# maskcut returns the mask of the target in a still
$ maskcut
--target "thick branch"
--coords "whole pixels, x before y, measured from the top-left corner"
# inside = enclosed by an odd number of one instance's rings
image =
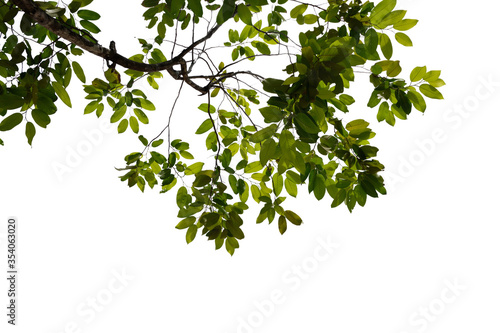
[[[142,72],[156,72],[168,69],[179,63],[173,60],[155,64],[148,64],[136,62],[128,59],[118,53],[114,53],[110,50],[85,38],[59,22],[50,16],[36,5],[32,0],[12,0],[12,2],[31,17],[36,22],[50,31],[87,51],[104,59],[108,60],[126,68]]]

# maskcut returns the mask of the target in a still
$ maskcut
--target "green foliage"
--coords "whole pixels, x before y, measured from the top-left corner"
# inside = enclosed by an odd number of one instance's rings
[[[179,0],[142,0],[144,25],[153,33],[154,38],[137,38],[138,53],[127,57],[133,65],[123,69],[105,54],[108,67],[99,77],[87,82],[88,70],[77,59],[88,45],[98,43],[94,35],[100,33],[98,8],[89,0],[74,0],[70,2],[35,2],[39,7],[86,42],[72,44],[38,24],[14,4],[0,4],[0,32],[4,41],[0,54],[0,132],[15,130],[24,121],[27,141],[31,145],[37,132],[35,127],[47,128],[61,103],[72,106],[68,90],[74,74],[83,85],[87,102],[81,109],[84,114],[106,115],[117,127],[118,133],[138,134],[140,151],[127,154],[120,179],[143,192],[158,186],[162,194],[176,189],[177,229],[185,230],[187,244],[202,236],[214,242],[216,250],[224,247],[232,256],[244,237],[242,214],[253,205],[258,207],[257,223],[277,221],[278,231],[283,235],[290,227],[302,225],[303,219],[284,202],[305,190],[319,201],[330,200],[333,208],[344,204],[351,213],[356,206],[365,206],[367,198],[387,194],[381,174],[384,167],[376,158],[379,149],[369,144],[375,133],[369,128],[371,119],[358,119],[345,123],[342,119],[356,100],[346,92],[354,80],[364,72],[374,90],[363,101],[372,111],[365,116],[395,127],[396,119],[407,120],[413,109],[424,112],[427,106],[424,98],[442,99],[440,71],[418,66],[411,71],[409,81],[399,77],[403,70],[401,61],[394,59],[393,40],[406,47],[414,45],[407,33],[419,21],[406,18],[406,10],[395,10],[396,0],[363,3],[359,0],[333,0],[321,5],[279,0],[225,0],[221,1]],[[175,127],[169,122],[160,134],[149,140],[141,133],[149,122],[149,112],[156,111],[156,106],[136,84],[143,79],[154,90],[160,89],[160,80],[165,73],[194,88],[201,97],[199,110],[181,110],[196,124],[197,146],[205,147],[211,159],[201,156],[183,139],[171,140],[170,131]],[[282,56],[284,76],[275,79],[251,67],[249,61],[258,62],[268,56]],[[215,32],[227,26],[227,40],[222,45],[210,43]],[[207,56],[211,49],[226,49],[226,57],[220,60]],[[190,28],[189,39],[177,42],[177,35]],[[285,29],[291,23],[300,32],[293,36]]]

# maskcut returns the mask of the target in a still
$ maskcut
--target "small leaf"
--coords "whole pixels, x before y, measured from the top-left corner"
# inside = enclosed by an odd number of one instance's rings
[[[15,113],[3,119],[0,123],[0,131],[8,131],[12,129],[21,123],[23,119],[23,115],[20,113]]]
[[[198,228],[195,225],[191,225],[188,229],[186,233],[186,241],[188,244],[192,242],[195,238],[197,233]]]
[[[413,82],[417,82],[421,80],[422,80],[427,71],[426,66],[421,66],[423,67],[415,67],[412,71],[410,75],[410,80]]]
[[[83,83],[87,82],[86,81],[86,78],[83,70],[79,63],[75,61],[73,61],[72,64],[73,70],[75,73],[78,79]]]
[[[293,224],[296,225],[300,225],[303,223],[301,218],[295,213],[293,211],[287,210],[284,213],[285,217]]]
[[[34,109],[31,114],[33,119],[37,125],[43,128],[47,128],[46,127],[50,122],[51,121],[49,116],[44,112],[38,109]]]
[[[183,229],[188,228],[193,225],[196,221],[196,218],[192,216],[188,216],[190,217],[185,218],[178,223],[175,228],[179,229]]]
[[[410,29],[415,26],[418,22],[418,20],[414,19],[405,19],[401,21],[395,24],[394,24],[393,28],[400,31],[405,31]]]
[[[250,11],[246,5],[242,3],[243,4],[239,4],[237,8],[238,15],[242,21],[243,22],[246,24],[251,26],[252,24],[252,15]]]
[[[141,109],[135,108],[134,107],[134,112],[138,119],[138,120],[144,124],[148,124],[149,122],[149,120],[147,116]]]
[[[126,119],[122,119],[124,120],[121,120],[119,124],[117,129],[118,131],[118,133],[122,133],[125,132],[128,127],[128,120]]]
[[[92,33],[99,33],[101,30],[93,23],[89,21],[85,20],[81,20],[80,23],[82,27]]]
[[[399,32],[395,34],[395,38],[401,45],[409,47],[414,45],[413,44],[411,40],[406,34]]]
[[[297,185],[289,179],[287,177],[284,182],[285,188],[289,195],[293,196],[291,197],[296,197],[298,192],[297,187]]]
[[[0,108],[8,110],[12,109],[16,109],[22,107],[24,103],[24,99],[20,96],[8,93],[0,95]]]
[[[370,18],[371,23],[375,25],[376,25],[383,20],[385,16],[391,12],[395,7],[397,2],[396,0],[383,0],[375,6],[371,13]]]
[[[96,12],[89,10],[82,9],[77,12],[77,15],[81,18],[85,20],[97,20],[102,16]]]
[[[426,109],[426,103],[424,99],[420,93],[416,91],[410,91],[412,90],[408,91],[407,95],[411,102],[418,111],[424,112]]]
[[[206,119],[199,127],[196,131],[195,134],[202,134],[206,132],[212,128],[213,128],[212,120],[210,119]]]
[[[437,89],[432,86],[428,84],[422,84],[419,88],[420,92],[427,97],[435,99],[442,99],[444,98],[440,92]]]
[[[319,128],[309,116],[304,113],[298,113],[294,118],[299,126],[305,131],[308,133],[313,134],[317,134],[320,130]]]
[[[29,145],[32,145],[32,141],[36,133],[36,130],[34,124],[31,122],[27,122],[26,125],[25,134],[27,138]]]
[[[276,131],[277,127],[277,125],[273,124],[271,125],[258,131],[250,136],[249,139],[251,142],[258,143],[263,141],[273,136],[273,135]]]
[[[129,120],[130,124],[130,126],[133,132],[137,134],[139,131],[139,124],[137,118],[134,116],[130,116]]]
[[[393,51],[392,43],[390,39],[386,34],[382,33],[379,36],[379,43],[383,54],[386,59],[390,59],[392,57]]]
[[[281,216],[283,215],[279,216],[278,223],[279,231],[282,235],[283,234],[286,232],[287,228],[287,224],[285,216]]]
[[[63,85],[58,82],[52,82],[52,85],[56,93],[59,97],[67,106],[71,108],[72,107],[70,98],[68,94]]]

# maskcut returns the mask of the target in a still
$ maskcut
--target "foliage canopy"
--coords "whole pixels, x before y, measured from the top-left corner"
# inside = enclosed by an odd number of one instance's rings
[[[214,241],[216,249],[223,247],[232,255],[244,236],[242,215],[252,200],[261,207],[256,223],[278,219],[278,229],[283,235],[289,224],[300,225],[303,219],[283,204],[287,196],[296,197],[300,188],[304,188],[318,200],[330,197],[334,208],[344,203],[351,212],[356,205],[364,206],[368,197],[376,197],[387,193],[380,172],[385,168],[376,158],[379,149],[369,144],[375,134],[363,118],[344,123],[341,118],[356,100],[346,92],[358,74],[367,76],[373,87],[366,106],[376,109],[376,119],[394,126],[397,118],[405,121],[414,108],[423,113],[427,106],[424,98],[443,99],[437,88],[443,85],[439,70],[429,70],[424,66],[413,68],[408,81],[398,77],[402,70],[400,60],[393,60],[393,41],[408,47],[413,44],[406,32],[417,24],[417,20],[405,18],[406,10],[395,10],[397,0],[384,0],[377,3],[357,0],[332,0],[320,5],[293,0],[142,0],[144,24],[152,31],[152,38],[137,38],[138,54],[124,55],[116,50],[124,48],[112,42],[106,47],[98,42],[100,14],[90,0],[73,0],[69,4],[53,1],[12,0],[0,2],[0,32],[4,40],[0,54],[0,131],[4,132],[24,126],[27,140],[31,146],[38,127],[46,128],[57,111],[59,101],[71,108],[72,101],[67,89],[75,77],[82,83],[88,102],[82,113],[108,117],[120,133],[130,130],[138,135],[141,126],[149,123],[148,113],[156,109],[154,102],[136,84],[145,79],[152,89],[160,89],[157,80],[167,74],[180,82],[180,90],[187,84],[201,95],[199,126],[196,133],[214,160],[206,164],[204,157],[193,156],[188,141],[170,138],[170,121],[159,135],[150,140],[139,134],[141,150],[126,155],[121,180],[140,189],[160,187],[162,193],[176,189],[179,222],[175,228],[185,229],[188,244],[201,234]],[[77,60],[86,53],[91,53],[104,59],[108,65],[102,76],[89,81],[84,67]],[[268,77],[250,63],[268,57],[281,57],[284,75],[280,78]],[[217,60],[214,52],[221,49],[229,53],[231,61],[226,64]],[[227,34],[226,41],[220,46],[221,34]]]

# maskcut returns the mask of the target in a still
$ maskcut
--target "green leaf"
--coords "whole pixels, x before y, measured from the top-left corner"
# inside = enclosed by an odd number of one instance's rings
[[[73,61],[72,64],[73,70],[79,80],[83,83],[87,82],[86,81],[86,78],[83,70],[79,63],[75,61]]]
[[[424,112],[426,109],[426,103],[424,99],[420,93],[416,91],[411,91],[411,90],[407,92],[407,95],[410,100],[413,104],[415,108],[419,111]]]
[[[152,147],[156,148],[157,147],[161,145],[164,141],[163,139],[159,139],[157,140],[152,143]]]
[[[114,123],[121,119],[125,114],[127,110],[127,108],[124,104],[123,106],[118,109],[118,110],[114,112],[110,119],[110,122],[113,123]]]
[[[386,59],[390,59],[392,57],[393,51],[392,43],[390,39],[386,34],[382,33],[379,36],[379,43],[383,54]]]
[[[186,176],[187,175],[195,174],[201,171],[204,164],[203,162],[197,162],[187,167],[185,171],[184,170]]]
[[[224,0],[224,1],[218,13],[216,21],[218,22],[216,23],[220,25],[222,24],[233,16],[236,7],[235,2],[235,0]]]
[[[375,52],[379,42],[378,40],[378,36],[377,32],[373,29],[366,30],[365,41],[366,52],[371,53]]]
[[[243,22],[248,25],[252,25],[252,15],[250,11],[246,5],[242,3],[243,4],[239,4],[237,8],[238,15]]]
[[[415,67],[412,71],[410,75],[410,80],[413,82],[417,82],[423,79],[424,75],[426,74],[427,70],[426,66],[421,66],[423,67]]]
[[[303,223],[301,218],[295,213],[293,211],[287,210],[284,213],[285,217],[293,224],[296,225],[300,225]]]
[[[244,172],[247,173],[251,173],[255,172],[260,171],[263,167],[260,162],[261,161],[255,161],[250,163],[244,168]]]
[[[56,93],[59,97],[67,106],[71,108],[72,107],[70,98],[68,94],[63,85],[58,82],[52,82],[52,85]]]
[[[212,128],[213,128],[212,120],[210,119],[206,119],[199,127],[196,131],[195,134],[202,134],[206,132]]]
[[[190,153],[187,151],[180,151],[180,153],[179,151],[180,155],[186,159],[194,159],[194,156]]]
[[[378,25],[378,29],[379,28],[383,29],[390,25],[393,25],[401,21],[404,17],[407,11],[405,10],[395,10],[386,15],[383,19]]]
[[[192,242],[195,238],[197,233],[198,228],[195,225],[191,225],[188,229],[186,233],[186,241],[188,244]]]
[[[418,22],[418,20],[414,19],[405,19],[401,21],[395,24],[394,24],[393,28],[400,31],[405,31],[410,29],[415,26]]]
[[[294,118],[298,125],[305,131],[310,134],[317,134],[320,130],[319,128],[314,122],[307,114],[303,113],[298,113]]]
[[[197,0],[188,0],[188,8],[191,9],[196,16],[201,17],[203,16],[203,8],[201,4],[201,1]]]
[[[388,14],[395,8],[397,1],[395,0],[383,0],[375,6],[371,13],[370,18],[371,23],[375,25],[376,25],[382,21],[384,17]]]
[[[208,103],[203,103],[197,108],[200,110],[206,112],[208,112],[209,106],[208,108]],[[210,113],[214,113],[216,112],[216,108],[211,103],[210,108]]]
[[[147,116],[141,109],[135,108],[134,109],[134,114],[137,116],[138,120],[144,124],[148,124],[149,122],[149,120]]]
[[[50,122],[51,121],[49,116],[44,112],[38,109],[33,109],[31,115],[33,119],[37,125],[43,128],[47,128],[46,127]]]
[[[273,191],[276,196],[279,196],[283,188],[283,177],[281,174],[275,173],[272,178]]]
[[[128,127],[128,120],[126,119],[122,119],[119,124],[117,129],[118,131],[118,133],[122,133],[125,132]]]
[[[411,40],[406,34],[399,32],[395,34],[395,38],[401,45],[409,47],[414,45],[413,44]]]
[[[7,110],[16,109],[22,107],[24,104],[24,98],[14,94],[9,93],[1,95],[0,96],[0,108],[3,109]]]
[[[326,191],[325,179],[324,178],[322,175],[318,174],[315,180],[314,185],[314,194],[317,200],[321,200],[324,196]]]
[[[276,143],[273,139],[274,138],[270,138],[263,142],[261,149],[259,157],[260,163],[262,166],[266,165],[268,161],[272,159],[276,151],[277,144]]]
[[[130,124],[130,126],[133,132],[137,134],[139,131],[139,124],[137,118],[134,116],[130,116],[129,120]]]
[[[29,145],[32,145],[32,141],[36,133],[36,130],[34,124],[31,122],[27,122],[26,125],[25,134],[27,138]]]
[[[273,106],[268,106],[266,107],[258,109],[264,118],[264,121],[267,123],[278,122],[282,120],[283,118],[283,114],[281,110],[277,107]]]
[[[102,16],[96,12],[89,10],[82,9],[77,12],[77,14],[81,19],[88,20],[97,20]]]
[[[261,54],[268,55],[272,54],[271,53],[270,49],[269,49],[268,45],[262,42],[255,42],[253,44]]]
[[[290,17],[292,18],[296,18],[300,15],[301,15],[305,12],[308,7],[308,5],[306,4],[300,4],[292,9],[290,13]]]
[[[297,185],[292,181],[288,178],[286,178],[284,182],[285,188],[289,195],[293,196],[291,197],[296,197],[298,193]]]
[[[432,86],[428,84],[422,84],[419,88],[420,92],[427,97],[435,99],[442,99],[444,98],[440,92],[437,89]]]
[[[279,216],[278,223],[279,232],[282,234],[284,234],[286,232],[287,228],[287,224],[285,216],[281,216],[283,215]]]
[[[3,119],[0,123],[0,131],[8,131],[12,129],[21,123],[23,119],[23,115],[20,113],[15,113]]]
[[[147,146],[148,144],[148,140],[142,135],[141,134],[138,138],[144,146]]]
[[[390,77],[396,77],[402,70],[401,66],[400,65],[400,61],[392,61],[392,62],[388,69],[387,70],[387,75]]]
[[[185,218],[178,223],[175,228],[179,229],[183,229],[188,228],[193,225],[196,221],[196,218],[192,216],[188,216],[190,217]]]
[[[441,73],[441,71],[439,70],[430,70],[432,71],[428,71],[423,77],[424,80],[430,83],[429,81],[434,81],[438,80]]]
[[[85,29],[92,33],[98,33],[101,31],[95,24],[91,22],[86,20],[81,20],[83,21],[80,21],[81,26]]]
[[[350,122],[346,125],[346,128],[349,132],[357,130],[361,130],[367,128],[369,125],[369,123],[362,119],[358,119]]]
[[[156,110],[156,108],[152,102],[146,99],[140,99],[140,104],[143,109],[147,110],[152,111]]]
[[[263,141],[273,136],[273,135],[276,131],[277,127],[277,125],[273,124],[261,130],[260,130],[253,134],[249,137],[249,141],[256,143],[262,142]]]

